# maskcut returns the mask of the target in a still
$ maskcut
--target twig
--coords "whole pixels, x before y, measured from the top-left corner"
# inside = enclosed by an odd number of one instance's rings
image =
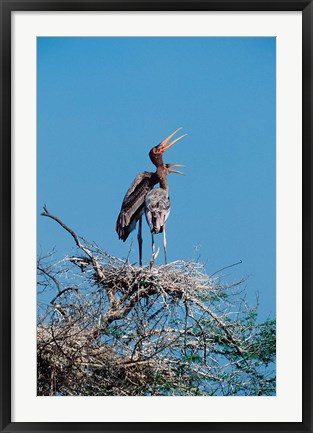
[[[56,278],[47,271],[40,266],[38,264],[37,268],[38,270],[50,278],[55,284],[57,288],[59,293],[60,293],[61,289],[60,290],[60,285]]]
[[[42,216],[45,216],[50,218],[54,220],[60,224],[62,228],[69,232],[74,239],[76,244],[79,248],[82,248],[82,246],[77,236],[73,230],[71,229],[65,224],[57,217],[51,214],[48,210],[46,206],[46,205],[43,206],[44,212],[41,213]]]
[[[211,277],[224,270],[238,265],[241,264],[242,264],[242,260],[239,261],[239,262],[226,266],[216,271],[212,274],[211,273]]]
[[[64,289],[57,294],[57,295],[49,302],[53,305],[58,297],[59,297],[66,292],[72,290],[76,290],[74,291],[78,292],[78,288],[74,287],[68,287]]]

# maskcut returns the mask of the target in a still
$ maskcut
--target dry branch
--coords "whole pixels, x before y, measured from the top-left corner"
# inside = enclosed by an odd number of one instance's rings
[[[54,266],[44,260],[38,262],[38,285],[51,289],[50,305],[39,306],[38,343],[38,395],[273,395],[275,388],[274,362],[275,356],[275,325],[272,320],[258,325],[254,308],[247,306],[236,284],[221,285],[219,276],[212,277],[207,274],[202,264],[189,261],[178,261],[152,268],[135,266],[104,251],[95,244],[91,244],[81,238],[61,220],[50,213],[45,205],[42,215],[52,219],[71,235],[79,252]]]

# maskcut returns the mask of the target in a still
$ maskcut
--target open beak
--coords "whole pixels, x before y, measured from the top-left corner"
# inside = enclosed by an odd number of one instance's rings
[[[185,165],[177,164],[166,164],[169,170],[169,173],[175,173],[183,175],[184,175],[186,174],[177,170],[172,170],[171,167],[185,167]]]
[[[170,142],[171,138],[179,131],[183,128],[179,128],[176,130],[159,144],[157,147],[159,151],[163,154],[166,151],[177,142],[187,135],[188,134],[183,134],[183,135],[177,138]]]

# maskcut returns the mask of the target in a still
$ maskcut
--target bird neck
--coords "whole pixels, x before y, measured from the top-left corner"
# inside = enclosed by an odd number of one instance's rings
[[[166,180],[165,181],[163,180],[161,181],[160,182],[160,188],[164,189],[167,193],[168,191],[168,184]]]
[[[168,191],[168,187],[167,176],[168,173],[166,168],[164,165],[157,167],[157,176],[159,181],[160,187],[161,188],[167,191]]]

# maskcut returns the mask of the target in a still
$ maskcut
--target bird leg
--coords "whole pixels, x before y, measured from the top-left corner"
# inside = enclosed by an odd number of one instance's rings
[[[163,230],[163,244],[164,252],[165,264],[167,264],[167,260],[166,247],[166,223],[164,223]]]
[[[142,216],[140,216],[139,221],[138,232],[137,236],[139,248],[139,265],[142,266]]]
[[[152,233],[152,255],[150,263],[150,268],[151,270],[154,265],[154,263],[159,253],[159,248],[155,253],[155,248],[154,237]]]
[[[158,250],[155,252],[153,252],[149,267],[151,268],[149,269],[152,269],[154,265],[154,263],[159,253],[160,249],[159,247]]]
[[[155,249],[154,237],[153,234],[151,234],[152,238],[152,255],[154,255]]]

